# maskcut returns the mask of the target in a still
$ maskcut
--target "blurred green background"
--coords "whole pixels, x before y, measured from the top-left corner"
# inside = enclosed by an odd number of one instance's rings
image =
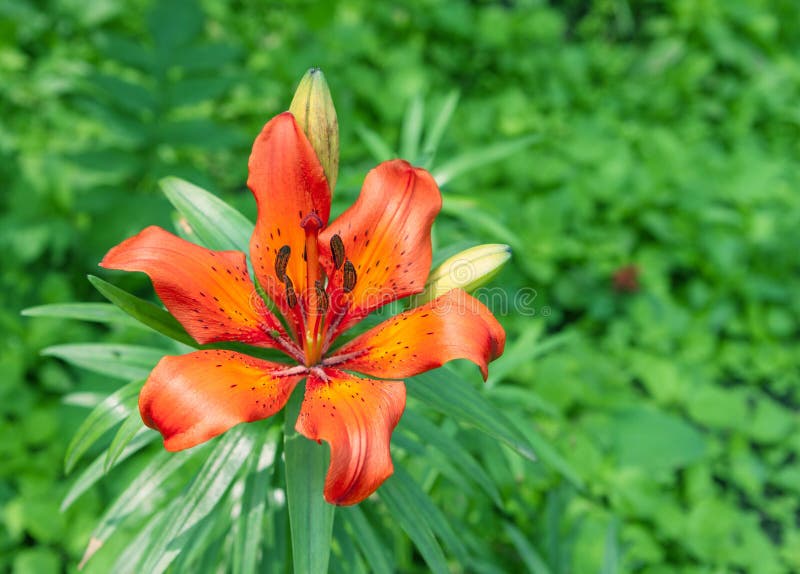
[[[519,408],[586,486],[579,491],[548,466],[509,473],[495,472],[490,451],[482,460],[508,505],[474,525],[470,535],[492,539],[501,571],[568,572],[800,572],[800,264],[800,7],[795,0],[545,0],[298,3],[80,0],[0,1],[0,460],[0,570],[28,574],[74,571],[93,527],[115,492],[114,481],[104,481],[62,515],[58,509],[67,488],[62,462],[69,439],[88,411],[76,404],[75,391],[111,391],[110,382],[38,353],[49,344],[94,340],[135,341],[137,335],[90,324],[19,316],[22,308],[45,303],[102,299],[85,279],[109,247],[148,224],[171,225],[171,208],[155,183],[164,175],[179,175],[218,194],[252,217],[256,207],[244,185],[250,144],[267,118],[287,108],[295,85],[308,66],[322,66],[336,102],[341,128],[340,206],[353,199],[367,170],[375,163],[376,136],[396,147],[411,116],[421,111],[428,125],[447,95],[457,88],[461,98],[437,156],[437,164],[474,149],[476,162],[487,145],[536,134],[536,143],[505,159],[453,177],[443,188],[445,207],[437,237],[441,243],[504,242],[514,247],[514,258],[494,283],[509,291],[533,287],[535,314],[501,316],[509,336],[508,350],[488,383]],[[145,281],[126,279],[144,295],[151,293]]]

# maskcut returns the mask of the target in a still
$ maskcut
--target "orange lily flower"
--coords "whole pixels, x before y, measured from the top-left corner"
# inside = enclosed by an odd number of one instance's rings
[[[291,365],[267,361],[232,351],[201,350],[181,356],[165,356],[152,371],[141,392],[139,406],[144,423],[162,433],[165,447],[172,452],[193,447],[242,422],[261,420],[280,411],[297,384],[306,377],[305,394],[295,429],[309,439],[328,442],[332,453],[323,494],[329,503],[345,505],[358,503],[375,491],[393,470],[389,447],[391,434],[404,411],[406,395],[402,378],[415,375],[460,357],[476,362],[486,379],[488,363],[503,352],[505,332],[488,309],[463,291],[454,290],[417,308],[398,314],[336,349],[335,340],[344,331],[384,304],[422,291],[432,262],[430,228],[441,206],[441,195],[431,174],[400,159],[382,163],[367,175],[358,201],[330,224],[331,191],[313,147],[291,113],[285,112],[268,121],[255,142],[249,161],[248,185],[258,204],[258,219],[250,244],[251,263],[257,280],[274,303],[277,312],[270,311],[249,276],[244,252],[214,251],[192,244],[158,227],[149,227],[110,250],[101,263],[104,268],[145,272],[163,303],[199,344],[234,341],[281,350],[295,362]]]

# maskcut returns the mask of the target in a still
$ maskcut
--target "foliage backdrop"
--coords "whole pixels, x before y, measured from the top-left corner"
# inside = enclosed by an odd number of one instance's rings
[[[338,206],[351,201],[380,148],[377,138],[408,151],[403,129],[419,110],[428,121],[454,87],[460,91],[460,103],[438,153],[440,163],[465,151],[531,134],[539,137],[533,148],[448,181],[438,238],[443,245],[468,241],[510,243],[515,258],[495,283],[508,289],[535,288],[534,316],[510,312],[502,319],[511,343],[488,383],[496,398],[521,409],[520,427],[535,427],[564,466],[521,463],[488,445],[480,462],[500,488],[502,512],[480,493],[466,506],[459,485],[446,481],[433,492],[440,507],[471,527],[463,536],[489,537],[506,569],[557,572],[706,572],[710,571],[785,572],[800,571],[800,373],[799,332],[800,164],[800,10],[794,0],[631,0],[480,2],[417,0],[388,4],[351,0],[335,3],[192,2],[20,1],[0,3],[0,251],[0,372],[0,570],[35,574],[75,570],[91,530],[136,465],[122,466],[62,515],[58,510],[68,486],[62,467],[66,445],[88,410],[74,403],[114,390],[117,384],[38,353],[49,345],[103,338],[112,342],[141,342],[140,331],[19,315],[34,304],[101,299],[85,279],[108,247],[150,223],[170,226],[171,209],[155,184],[164,175],[178,175],[214,191],[252,217],[255,207],[244,185],[249,144],[267,118],[286,108],[296,81],[310,64],[323,67],[337,104],[343,141]],[[638,270],[638,291],[614,289],[614,273],[631,264]],[[130,276],[120,282],[146,296],[149,286]],[[425,569],[408,548],[403,570]]]

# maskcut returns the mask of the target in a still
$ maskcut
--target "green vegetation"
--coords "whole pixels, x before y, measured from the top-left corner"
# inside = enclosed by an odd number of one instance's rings
[[[156,302],[144,276],[104,273],[96,265],[108,248],[151,223],[171,228],[183,218],[201,223],[203,243],[246,240],[247,233],[224,230],[242,216],[231,210],[209,219],[213,200],[170,179],[164,195],[157,182],[174,175],[212,192],[252,220],[256,207],[244,185],[249,147],[265,120],[288,107],[296,82],[309,66],[323,67],[338,110],[342,150],[334,212],[353,201],[365,173],[378,161],[398,154],[430,167],[443,184],[444,208],[435,230],[437,261],[476,243],[508,243],[515,255],[491,285],[525,306],[502,314],[509,346],[482,386],[475,370],[460,364],[409,380],[409,407],[392,441],[397,472],[373,501],[334,514],[331,571],[608,572],[800,572],[800,145],[800,8],[794,0],[526,0],[501,2],[293,3],[237,2],[24,0],[0,3],[0,329],[0,570],[24,574],[74,573],[92,535],[108,541],[87,564],[86,572],[106,572],[116,563],[150,572],[167,564],[177,573],[223,561],[236,572],[287,568],[291,560],[287,510],[271,487],[282,481],[283,465],[258,464],[283,452],[280,422],[244,426],[193,452],[169,455],[141,426],[135,405],[138,386],[162,352],[186,352],[186,334],[160,309],[126,293]],[[92,305],[50,307],[19,314],[27,307],[81,301]],[[129,314],[182,344],[133,322]]]

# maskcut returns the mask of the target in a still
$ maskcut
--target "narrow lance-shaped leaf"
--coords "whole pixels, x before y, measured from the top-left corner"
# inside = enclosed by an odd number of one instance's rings
[[[142,571],[154,574],[159,574],[165,571],[182,550],[182,538],[189,535],[192,528],[215,509],[228,490],[254,446],[256,434],[255,425],[239,425],[225,433],[219,440],[183,496],[168,520],[155,547],[150,549]]]
[[[107,472],[115,463],[118,458],[138,433],[145,432],[149,432],[142,421],[141,416],[137,409],[133,409],[120,426],[106,453],[106,458],[104,466],[104,472]]]
[[[22,311],[23,316],[70,319],[109,324],[117,324],[127,326],[142,327],[142,325],[113,305],[105,303],[63,303],[59,304],[44,305],[28,308]]]
[[[163,350],[143,346],[116,344],[85,343],[59,345],[48,347],[41,351],[42,355],[57,357],[72,364],[94,372],[127,381],[134,379],[145,378],[151,370],[164,354]]]
[[[101,294],[123,311],[138,321],[156,331],[172,339],[193,347],[199,346],[188,334],[179,322],[166,310],[154,304],[144,300],[97,277],[89,275],[88,279]]]
[[[184,180],[170,176],[159,183],[168,199],[185,219],[192,232],[210,249],[219,250],[238,250],[247,253],[249,242],[254,226],[248,219],[232,207],[214,195]]]
[[[82,456],[94,443],[110,429],[131,413],[135,407],[139,392],[143,384],[141,380],[127,384],[109,396],[90,413],[78,429],[68,447],[65,456],[65,467],[67,474],[71,471]]]
[[[358,545],[372,573],[377,574],[390,574],[394,571],[391,561],[384,548],[385,544],[377,535],[358,504],[350,507],[340,509],[338,515],[343,519],[346,530]]]
[[[298,385],[285,409],[284,449],[287,497],[291,531],[294,570],[295,574],[311,574],[327,571],[330,555],[334,511],[335,507],[327,503],[323,497],[323,491],[328,462],[328,453],[325,447],[307,439],[295,431],[294,426],[299,413],[303,395],[303,385]]]
[[[433,173],[435,179],[439,185],[443,186],[452,179],[506,158],[541,140],[540,135],[530,135],[515,140],[493,144],[485,147],[467,152],[449,161],[435,169]]]

